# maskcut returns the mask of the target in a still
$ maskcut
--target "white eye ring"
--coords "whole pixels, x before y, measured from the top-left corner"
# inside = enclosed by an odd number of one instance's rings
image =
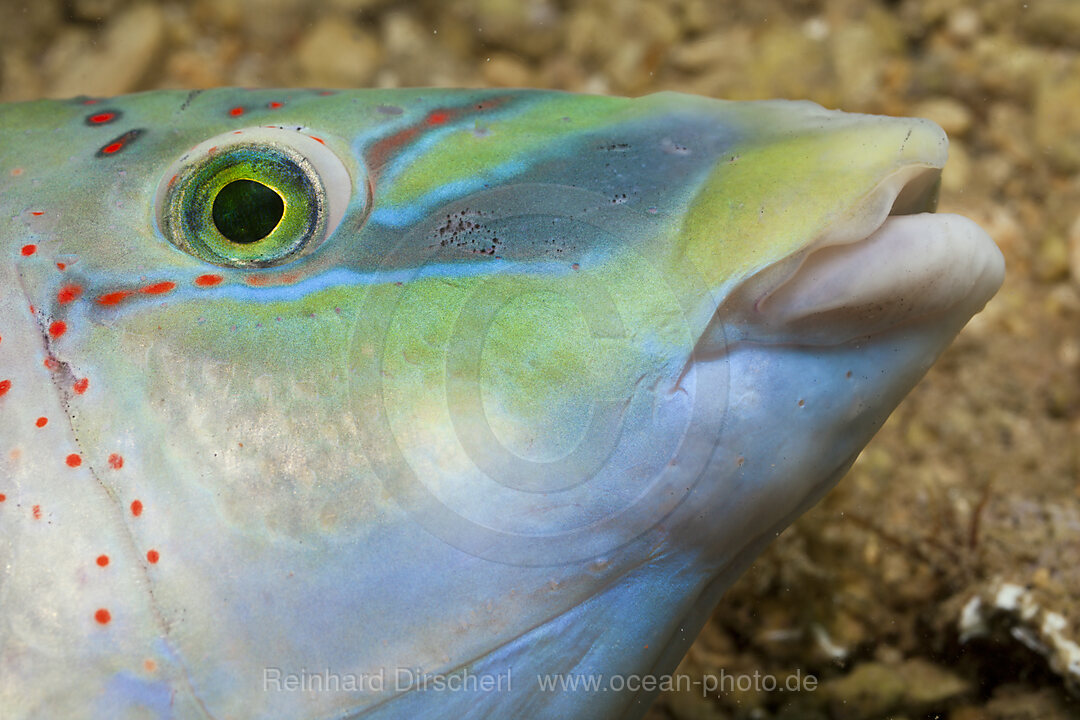
[[[291,262],[315,250],[340,225],[353,195],[353,180],[341,159],[320,139],[299,129],[274,126],[246,128],[211,137],[189,150],[168,168],[159,184],[155,199],[158,229],[176,247],[203,260],[226,267],[269,267]],[[216,198],[224,187],[239,180],[250,181],[277,195],[277,211],[263,230],[241,240],[219,227]],[[260,207],[251,206],[248,218],[259,218]]]

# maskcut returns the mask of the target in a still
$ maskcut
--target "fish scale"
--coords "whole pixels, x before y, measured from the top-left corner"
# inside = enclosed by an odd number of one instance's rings
[[[1001,256],[986,235],[963,217],[932,215],[934,185],[945,159],[945,135],[927,121],[847,115],[806,103],[732,103],[668,93],[633,100],[537,91],[330,91],[217,89],[0,106],[0,124],[19,140],[0,147],[0,703],[8,717],[349,718],[640,718],[730,584],[772,538],[837,482],[888,414],[1001,282]],[[258,192],[223,192],[238,180],[265,186]]]

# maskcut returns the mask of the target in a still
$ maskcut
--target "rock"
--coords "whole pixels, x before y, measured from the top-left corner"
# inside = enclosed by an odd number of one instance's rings
[[[821,688],[822,693],[826,696],[832,717],[838,720],[861,720],[865,718],[882,716],[896,708],[903,698],[906,690],[906,682],[895,668],[876,662],[867,662],[859,665],[847,676],[828,681]]]
[[[464,75],[460,56],[447,46],[440,36],[434,35],[430,26],[425,27],[410,11],[393,9],[381,14],[380,33],[383,50],[383,68],[377,76],[376,84],[382,87],[402,85],[407,86],[421,86],[437,84],[437,75],[449,74],[451,80]],[[481,61],[472,61],[470,65],[479,65]],[[462,84],[462,79],[448,84]]]
[[[994,720],[1067,720],[1074,717],[1056,691],[1050,688],[1034,691],[1017,686],[1005,686],[995,693],[993,698],[986,705],[987,715]]]
[[[38,64],[30,61],[23,52],[16,48],[2,48],[0,52],[0,100],[7,102],[37,99],[41,94],[41,88],[44,84],[40,76]]]
[[[647,50],[643,41],[630,41],[622,44],[609,58],[605,66],[605,72],[612,82],[615,92],[622,94],[639,94],[643,85],[648,83],[648,69],[646,65]]]
[[[317,17],[310,4],[294,0],[207,0],[212,5],[237,5],[240,13],[236,32],[247,41],[270,52],[276,51],[282,52],[299,38],[305,30],[311,27],[313,19]]]
[[[935,97],[915,104],[910,111],[913,115],[929,119],[940,125],[950,137],[961,137],[967,134],[973,122],[973,115],[966,105],[951,97]]]
[[[1012,163],[1007,176],[1000,179],[1004,182],[1017,176],[1015,165],[1030,166],[1036,159],[1038,151],[1032,141],[1032,136],[1038,132],[1033,127],[1033,121],[1029,113],[1021,105],[1005,102],[997,102],[989,107],[983,134],[995,145],[998,152],[990,155],[990,158],[998,157]]]
[[[984,709],[974,706],[961,706],[950,711],[948,715],[948,720],[991,720],[990,716]]]
[[[1068,277],[1070,273],[1070,266],[1069,249],[1064,238],[1054,234],[1050,234],[1042,239],[1039,245],[1033,268],[1037,279],[1046,283],[1058,282]]]
[[[71,17],[84,22],[97,22],[111,16],[115,16],[124,6],[129,4],[127,0],[72,0],[66,4]]]
[[[389,57],[396,59],[418,54],[418,49],[423,47],[428,40],[430,35],[410,13],[403,11],[391,11],[382,16],[382,41],[386,52]]]
[[[835,61],[829,57],[827,44],[810,38],[797,27],[779,22],[769,24],[751,45],[751,53],[740,62],[744,68],[732,94],[734,99],[765,98],[811,98],[827,106],[835,106],[840,104],[835,82],[832,78],[832,65]]]
[[[740,28],[712,33],[694,41],[682,44],[672,49],[668,60],[679,70],[690,73],[703,73],[731,75],[733,80],[739,76],[753,45],[752,37],[746,29]]]
[[[387,0],[329,0],[328,4],[333,8],[340,11],[353,13],[358,12],[371,11],[387,4]]]
[[[110,96],[131,92],[141,88],[140,82],[154,69],[160,53],[164,50],[165,22],[162,10],[158,6],[147,4],[134,7],[108,23],[94,51],[79,55],[58,72],[49,90],[51,97],[72,97],[78,95]]]
[[[1073,0],[1041,0],[1025,4],[1026,12],[1022,13],[1020,27],[1028,36],[1036,40],[1046,41],[1080,47],[1080,4]]]
[[[942,173],[942,191],[956,193],[962,192],[967,188],[971,173],[971,159],[968,151],[963,143],[958,141],[952,141],[949,147],[949,158]]]
[[[1068,244],[1068,260],[1070,273],[1073,283],[1080,287],[1080,215],[1077,215],[1068,232],[1067,242]]]
[[[374,76],[381,58],[381,47],[371,35],[340,16],[327,16],[321,20],[305,35],[297,49],[296,55],[302,74],[302,83],[314,86],[339,87],[362,87],[370,83]]]
[[[917,710],[925,708],[927,712],[956,700],[971,693],[973,688],[971,684],[943,667],[919,658],[913,658],[900,665],[898,669],[899,673],[906,683],[905,703]]]
[[[549,0],[478,0],[473,3],[454,6],[461,9],[454,15],[458,21],[464,21],[470,29],[475,28],[479,37],[486,43],[491,43],[528,57],[542,57],[554,51],[562,40],[562,23],[560,19],[560,10]]]
[[[483,66],[483,76],[485,81],[492,85],[503,87],[527,87],[532,85],[532,73],[530,69],[525,63],[511,55],[504,53],[496,53]]]
[[[214,53],[208,53],[202,49],[198,50],[187,50],[172,54],[167,61],[165,71],[166,83],[179,88],[203,88],[223,85],[227,83],[227,78],[220,63],[209,61],[214,57]]]
[[[1041,77],[1036,93],[1034,113],[1034,130],[1036,143],[1051,166],[1060,171],[1069,173],[1080,170],[1080,112],[1076,112],[1080,105],[1080,58],[1060,58]]]
[[[1000,34],[980,38],[975,41],[970,54],[976,79],[983,92],[1026,104],[1030,102],[1039,81],[1050,61],[1049,55],[1040,48],[1022,45],[1009,35]]]
[[[640,3],[631,5],[635,11],[627,20],[632,25],[641,29],[643,38],[648,42],[666,47],[678,42],[680,35],[680,29],[677,23],[667,8],[655,3]]]
[[[982,21],[978,11],[972,7],[958,7],[949,12],[947,18],[946,29],[951,39],[958,42],[970,42],[979,36],[982,29]]]

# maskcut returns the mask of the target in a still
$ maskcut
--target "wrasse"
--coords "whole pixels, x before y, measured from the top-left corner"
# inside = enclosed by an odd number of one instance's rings
[[[508,90],[262,91],[223,89],[0,105],[0,705],[4,718],[577,718],[639,718],[646,712],[653,689],[610,684],[615,677],[671,673],[720,597],[768,542],[835,484],[900,400],[1003,281],[1003,257],[989,237],[967,218],[932,213],[948,141],[928,121],[845,114],[804,102],[730,102],[666,93],[636,99]]]

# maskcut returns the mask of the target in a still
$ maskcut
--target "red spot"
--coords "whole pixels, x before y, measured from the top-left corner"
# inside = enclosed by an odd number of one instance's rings
[[[41,519],[41,505],[33,505],[32,510],[32,515],[35,520]]]
[[[106,567],[109,563],[109,559],[107,555],[101,554],[96,559],[96,564],[101,567]]]
[[[156,564],[160,558],[158,551],[152,549],[147,552],[146,557],[148,562],[152,564]]]
[[[272,101],[268,103],[268,107],[271,109],[277,109],[283,106],[281,102],[273,101]]]
[[[444,111],[434,111],[427,117],[427,125],[439,125],[444,123],[450,118],[449,113]]]
[[[152,295],[168,293],[176,287],[176,283],[168,281],[163,281],[140,288],[139,293],[146,294]]]
[[[328,96],[333,95],[336,93],[334,91],[328,90],[323,90],[318,93],[321,96]]]
[[[78,454],[72,453],[67,456],[65,460],[66,464],[70,467],[74,468],[79,467],[82,463],[82,459]]]
[[[244,114],[244,107],[235,107],[229,110],[229,114],[235,117],[240,116]]]
[[[36,427],[41,428],[45,426],[48,422],[48,418],[43,416],[36,419],[35,423]]]
[[[0,493],[0,502],[2,502],[6,501],[6,495],[2,493]]]
[[[145,133],[145,129],[132,129],[114,139],[97,151],[96,157],[103,157],[117,153],[139,138],[143,134]]]
[[[133,294],[131,291],[117,291],[99,296],[97,299],[98,304],[109,306],[117,304]]]
[[[65,322],[61,321],[56,321],[50,324],[48,331],[51,336],[55,338],[58,338],[65,334],[67,330],[67,326]]]
[[[31,211],[31,215],[34,216],[40,216],[44,215],[44,211]]]
[[[21,254],[26,257],[33,255],[37,251],[37,246],[34,244],[28,244],[21,247]]]
[[[73,301],[79,297],[82,292],[82,288],[77,285],[65,285],[58,293],[57,298],[60,303],[68,303]]]
[[[139,500],[135,500],[131,503],[130,508],[132,515],[136,517],[140,516],[143,510],[143,503]]]
[[[59,269],[58,270],[62,271],[66,269],[66,264],[62,262],[57,262],[55,266]]]
[[[197,277],[194,282],[196,286],[203,287],[211,287],[220,284],[223,280],[222,276],[214,274],[205,274]]]
[[[109,455],[108,459],[108,463],[111,468],[115,470],[118,470],[122,468],[124,463],[122,456],[116,453],[114,453]]]
[[[108,122],[115,118],[115,113],[111,112],[106,112],[93,115],[89,117],[89,122],[95,124],[100,124]]]
[[[325,145],[325,141],[320,138],[312,135],[311,137],[315,140],[321,144]]]
[[[7,393],[10,389],[12,384],[10,380],[7,379],[0,381],[0,397]]]
[[[51,371],[55,371],[59,369],[59,363],[56,358],[50,356],[43,359],[43,366],[47,369]]]
[[[94,617],[96,621],[100,624],[104,625],[108,624],[111,620],[111,614],[107,609],[101,608],[96,611]]]
[[[82,378],[75,381],[73,385],[73,391],[77,394],[81,395],[85,393],[88,388],[89,383],[88,378]]]
[[[100,101],[98,99],[94,99],[90,98],[83,101],[84,106],[85,105],[91,105],[96,104]]]

